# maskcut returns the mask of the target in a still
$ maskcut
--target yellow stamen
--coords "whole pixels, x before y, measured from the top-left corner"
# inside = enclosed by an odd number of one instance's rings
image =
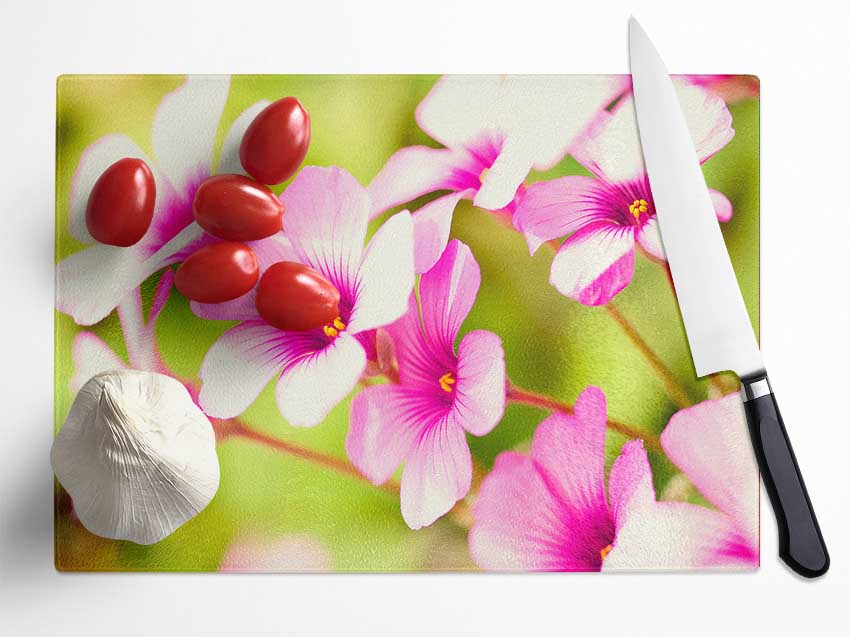
[[[648,202],[643,199],[635,199],[629,206],[629,212],[634,216],[636,220],[639,219],[640,215],[648,211]]]
[[[612,544],[607,545],[607,546],[600,550],[600,554],[603,561],[604,561],[607,556],[611,551],[613,548]]]
[[[484,168],[486,169],[483,169],[479,176],[479,182],[483,184],[484,181],[488,175],[490,171],[490,169],[488,168]]]
[[[330,338],[334,338],[338,336],[340,332],[346,330],[346,324],[342,321],[340,317],[336,317],[330,324],[324,326],[323,330],[326,336]]]
[[[447,372],[439,378],[439,383],[442,390],[448,393],[451,393],[453,389],[452,387],[456,382],[456,381],[451,372]]]

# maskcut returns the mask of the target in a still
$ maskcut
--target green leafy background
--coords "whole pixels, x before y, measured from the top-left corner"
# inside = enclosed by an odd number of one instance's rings
[[[207,510],[152,547],[102,539],[89,534],[69,512],[66,494],[56,485],[55,563],[61,570],[216,570],[231,541],[246,537],[265,539],[308,535],[322,545],[334,570],[473,570],[465,539],[469,521],[468,501],[427,529],[411,532],[402,521],[397,495],[363,481],[242,438],[229,438],[218,444],[222,485]],[[530,258],[523,238],[487,213],[463,201],[455,215],[452,234],[470,245],[481,267],[483,285],[463,330],[490,329],[503,339],[509,377],[516,385],[572,403],[587,385],[599,385],[607,395],[610,417],[652,434],[660,433],[676,409],[656,374],[604,308],[584,307],[558,294],[547,282],[552,252],[544,248]],[[305,164],[342,166],[366,185],[396,149],[413,144],[437,145],[415,126],[414,109],[437,79],[431,76],[235,76],[217,134],[217,150],[235,117],[257,100],[297,95],[312,117],[312,140]],[[107,133],[124,132],[151,155],[150,128],[161,97],[181,84],[181,76],[65,76],[57,82],[56,261],[82,248],[67,232],[70,182],[84,148]],[[758,326],[758,165],[759,103],[751,98],[730,105],[736,136],[704,168],[709,185],[728,195],[736,213],[722,228],[753,323]],[[708,382],[696,380],[681,321],[666,275],[659,266],[638,255],[633,283],[613,301],[681,382],[694,403],[712,396]],[[167,365],[178,375],[195,379],[206,350],[232,323],[200,320],[191,313],[186,300],[173,291],[157,326],[158,343]],[[241,418],[256,431],[343,459],[350,399],[340,404],[321,425],[306,430],[288,426],[275,406],[272,384]],[[488,436],[468,439],[478,469],[486,470],[503,449],[527,450],[532,432],[547,413],[530,406],[510,405],[501,423]],[[55,428],[59,430],[70,407],[71,343],[79,329],[68,316],[55,313]],[[126,351],[115,313],[91,329],[126,359]],[[664,493],[677,471],[661,454],[650,455],[657,492]],[[587,172],[569,156],[547,174],[532,173],[528,182]],[[609,431],[605,452],[608,467],[626,439]],[[699,503],[699,495],[678,478],[678,495]],[[157,276],[143,285],[143,297],[149,301]]]

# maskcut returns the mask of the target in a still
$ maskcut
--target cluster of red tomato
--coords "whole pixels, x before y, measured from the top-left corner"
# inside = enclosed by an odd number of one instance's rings
[[[279,184],[293,175],[306,155],[310,139],[310,118],[296,98],[286,97],[270,105],[258,114],[246,131],[240,144],[240,162],[251,178],[235,174],[224,174],[208,178],[197,189],[193,202],[194,218],[204,231],[219,240],[197,250],[180,265],[175,276],[175,286],[188,299],[206,303],[220,303],[240,297],[259,283],[256,299],[257,310],[266,322],[283,330],[309,330],[333,323],[339,316],[339,291],[321,273],[300,263],[282,261],[270,266],[260,279],[259,265],[255,252],[243,242],[268,238],[283,229],[284,205],[265,184]],[[151,224],[156,198],[156,186],[153,173],[143,160],[125,157],[111,166],[100,176],[90,193],[86,213],[87,227],[94,240],[114,246],[129,247],[141,240]]]

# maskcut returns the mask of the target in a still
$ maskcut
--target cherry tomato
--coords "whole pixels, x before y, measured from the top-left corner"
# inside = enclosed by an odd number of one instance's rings
[[[259,265],[255,254],[251,248],[243,243],[224,241],[206,246],[193,253],[178,269],[175,276],[175,284],[179,292],[191,300],[207,303],[218,303],[238,298],[252,289],[259,278]]]
[[[156,186],[152,171],[143,160],[134,158],[122,158],[106,169],[94,185],[88,199],[86,214],[87,229],[94,239],[101,243],[115,246],[128,247],[140,241],[147,231],[151,223],[154,211],[156,196]]]
[[[282,227],[283,204],[270,189],[242,175],[226,174],[209,178],[202,183],[196,192],[193,203],[194,216],[199,225],[207,232],[219,238],[234,241],[247,241],[263,239],[280,231]]]
[[[256,306],[261,317],[269,324],[282,330],[293,331],[305,331],[330,324],[339,317],[339,307],[340,293],[330,281],[317,271],[300,263],[285,261],[273,264],[263,275],[257,289]]]
[[[307,152],[310,140],[310,117],[295,97],[286,97],[271,104],[259,113],[244,133],[240,148],[240,158],[243,168],[253,177],[263,184],[279,184],[292,176],[301,164]]]

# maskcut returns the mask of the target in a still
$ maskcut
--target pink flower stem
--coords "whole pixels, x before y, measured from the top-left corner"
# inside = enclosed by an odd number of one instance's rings
[[[692,402],[689,396],[670,369],[665,365],[626,317],[614,306],[612,300],[603,307],[620,327],[629,339],[641,353],[663,384],[668,395],[679,408],[684,408],[690,406]],[[545,242],[556,253],[560,249],[560,245],[556,240]]]
[[[220,442],[230,437],[237,437],[263,445],[282,453],[315,464],[322,466],[349,477],[372,484],[369,480],[354,467],[345,460],[291,443],[257,431],[247,426],[236,418],[225,420],[213,420],[217,441]],[[396,496],[399,492],[399,485],[392,481],[382,484],[377,487]]]
[[[509,402],[537,407],[545,410],[558,411],[569,414],[574,414],[574,407],[567,403],[559,401],[549,396],[518,387],[509,382],[506,391],[506,395]],[[609,418],[606,423],[608,428],[621,434],[631,439],[642,439],[646,447],[655,451],[662,451],[659,438],[655,435],[640,431],[631,426]]]
[[[672,293],[675,295],[675,287],[670,267],[668,262],[657,258],[651,255],[641,248],[641,252],[647,259],[656,264],[662,269],[665,274]],[[708,377],[709,381],[720,394],[724,395],[738,390],[737,384],[731,387],[726,383],[724,377],[720,374],[713,374]]]

